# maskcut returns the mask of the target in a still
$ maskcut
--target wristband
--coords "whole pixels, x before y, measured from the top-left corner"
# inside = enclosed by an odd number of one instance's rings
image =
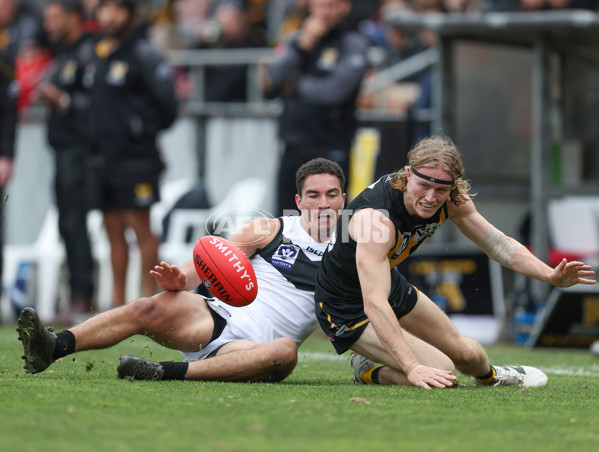
[[[404,372],[406,375],[407,376],[417,368],[421,366],[421,364],[417,361],[415,361],[409,365],[405,370],[404,368]]]

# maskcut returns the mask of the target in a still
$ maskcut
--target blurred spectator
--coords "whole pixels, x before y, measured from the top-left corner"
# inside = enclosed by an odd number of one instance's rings
[[[152,25],[149,30],[148,37],[156,48],[163,53],[167,51],[181,48],[181,47],[174,32],[175,16],[175,10],[174,5],[177,0],[166,0],[160,7],[153,10],[151,14],[150,21]]]
[[[303,22],[309,14],[308,7],[308,0],[285,0],[285,8],[282,21],[279,27],[277,43],[286,39],[301,28]]]
[[[375,14],[381,5],[382,2],[379,0],[351,0],[352,5],[351,10],[346,20],[346,24],[349,28],[358,29],[361,22],[370,18],[374,14]]]
[[[309,0],[284,0],[285,5],[283,22],[280,25],[278,35],[278,42],[289,37],[293,33],[297,32],[301,27],[304,20],[308,15],[308,6]],[[376,14],[381,4],[381,0],[351,0],[351,9],[344,22],[344,27],[352,29],[359,29],[361,22],[370,18]]]
[[[100,0],[82,0],[82,3],[84,15],[84,23],[83,21],[84,30],[89,33],[98,34],[100,33],[100,27],[97,20],[96,15],[96,11]]]
[[[0,276],[2,275],[3,225],[3,206],[5,202],[3,191],[12,176],[17,116],[18,85],[15,79],[15,63],[18,56],[34,41],[39,29],[39,22],[26,11],[25,7],[17,0],[0,0],[0,200],[0,260]]]
[[[249,39],[252,44],[256,46],[266,46],[268,42],[267,18],[268,0],[245,0],[248,20],[249,22]]]
[[[110,243],[113,275],[113,305],[118,306],[125,303],[125,285],[129,251],[125,231],[130,227],[135,232],[142,260],[142,296],[152,296],[157,287],[149,272],[157,262],[158,238],[154,236],[150,227],[150,206],[159,200],[159,177],[164,167],[156,141],[159,132],[169,127],[176,118],[177,108],[171,67],[142,34],[133,32],[135,4],[134,0],[101,0],[97,14],[103,38],[96,46],[93,62],[83,78],[91,83],[90,128],[94,176],[95,206],[103,211],[106,229]]]
[[[348,175],[349,153],[356,128],[355,105],[361,82],[367,67],[367,42],[360,34],[345,27],[344,22],[351,9],[351,2],[347,0],[309,0],[310,15],[305,19],[299,32],[276,48],[273,61],[263,81],[265,94],[270,97],[282,96],[283,102],[283,112],[280,119],[279,135],[284,145],[284,151],[279,168],[277,198],[278,214],[296,207],[292,201],[296,192],[294,174],[302,163],[316,157],[325,157],[340,164]]]
[[[59,231],[65,245],[69,278],[70,295],[67,308],[60,312],[53,322],[59,325],[69,325],[75,323],[78,316],[91,311],[93,290],[93,265],[90,241],[87,232],[87,216],[90,202],[88,166],[88,138],[85,133],[89,106],[89,95],[83,84],[85,68],[91,60],[94,51],[95,39],[93,35],[85,32],[84,18],[81,2],[77,0],[50,0],[44,11],[44,26],[49,40],[56,50],[54,63],[45,80],[38,89],[39,100],[50,108],[50,116],[48,122],[48,141],[55,153],[55,173],[54,188],[59,220]]]
[[[456,12],[470,13],[475,12],[480,12],[480,4],[478,0],[443,0],[443,7],[444,11],[451,13]]]
[[[17,107],[19,112],[28,107],[35,101],[36,91],[37,87],[43,79],[52,61],[53,57],[48,47],[36,39],[25,46],[16,58],[15,63],[15,75],[19,85],[19,93]]]
[[[252,47],[258,44],[252,38],[248,11],[241,1],[189,0],[176,0],[175,5],[175,20],[176,34],[181,47],[189,49],[227,49]],[[247,87],[247,67],[240,65],[231,65],[224,64],[208,66],[205,71],[204,100],[208,102],[219,102],[246,101]]]
[[[576,9],[597,10],[599,5],[599,0],[480,0],[482,5],[482,10],[486,12],[515,11],[535,11],[561,9]]]
[[[15,79],[18,87],[17,108],[18,112],[30,106],[34,100],[35,89],[43,78],[46,71],[52,59],[52,55],[43,34],[37,9],[31,7],[31,1],[9,0],[1,0],[0,5],[0,22],[11,23],[13,24],[5,29],[0,23],[0,33],[5,35],[0,41],[5,40],[10,43],[14,60],[12,64]]]
[[[520,0],[517,4],[517,9],[524,11],[552,10],[559,9],[587,9],[591,10],[596,9],[598,4],[597,0]]]
[[[426,95],[422,90],[428,85],[422,81],[428,80],[428,74],[419,73],[391,85],[375,93],[361,94],[358,101],[360,108],[380,108],[406,114],[421,97]],[[383,41],[382,46],[386,50],[385,66],[392,66],[420,53],[435,44],[435,34],[427,29],[416,33],[409,33],[386,24],[382,24]],[[411,3],[395,0],[386,2],[383,11],[384,15],[390,9],[407,14],[433,12],[441,12],[441,0],[416,0]],[[426,72],[430,72],[427,68]]]

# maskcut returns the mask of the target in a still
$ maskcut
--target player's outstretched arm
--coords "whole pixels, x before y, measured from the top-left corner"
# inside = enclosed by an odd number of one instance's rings
[[[565,259],[553,269],[535,256],[525,247],[514,239],[505,235],[488,222],[476,209],[472,201],[460,206],[449,205],[449,217],[459,228],[462,232],[490,257],[510,269],[529,277],[534,278],[561,287],[568,287],[578,283],[585,284],[595,284],[595,280],[585,277],[595,275],[590,266],[578,261],[568,262]]]

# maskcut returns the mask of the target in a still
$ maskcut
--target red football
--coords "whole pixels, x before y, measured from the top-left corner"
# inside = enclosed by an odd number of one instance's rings
[[[247,256],[234,244],[218,236],[209,235],[201,237],[196,243],[194,249],[193,261],[197,272],[206,288],[216,297],[227,304],[238,307],[245,306],[253,302],[257,294],[257,282],[254,270]]]

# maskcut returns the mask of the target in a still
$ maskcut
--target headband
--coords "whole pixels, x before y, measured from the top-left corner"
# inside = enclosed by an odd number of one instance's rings
[[[422,174],[417,171],[412,167],[411,168],[412,172],[417,176],[423,179],[427,180],[431,182],[440,184],[445,185],[453,185],[454,181],[452,180],[447,180],[439,179]]]

